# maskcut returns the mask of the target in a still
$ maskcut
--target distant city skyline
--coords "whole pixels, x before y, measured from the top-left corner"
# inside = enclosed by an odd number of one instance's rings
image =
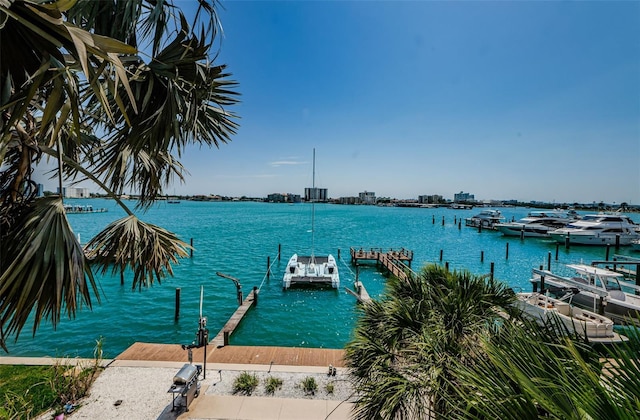
[[[240,115],[238,134],[217,149],[188,148],[180,158],[189,173],[185,183],[168,186],[167,194],[264,197],[271,193],[302,193],[312,182],[312,149],[316,149],[316,186],[328,189],[330,197],[351,196],[371,190],[378,196],[405,198],[436,194],[450,199],[461,190],[475,195],[477,200],[514,199],[521,201],[640,204],[640,2],[325,2],[223,1],[219,14],[225,33],[217,63],[226,65],[237,81],[242,103],[230,110]],[[178,2],[178,6],[188,11],[197,2]]]

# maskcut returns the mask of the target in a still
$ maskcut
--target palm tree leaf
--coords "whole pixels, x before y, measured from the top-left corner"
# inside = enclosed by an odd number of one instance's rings
[[[83,305],[92,306],[91,294],[99,301],[98,290],[92,273],[83,251],[68,223],[62,202],[59,198],[44,198],[36,201],[31,209],[24,216],[9,238],[3,237],[4,241],[11,241],[3,249],[3,256],[9,263],[3,266],[0,278],[0,325],[3,336],[14,335],[17,339],[30,314],[34,313],[33,334],[42,320],[49,320],[55,329],[59,321],[63,309],[70,318],[75,317],[76,311]]]
[[[126,269],[130,269],[133,273],[132,289],[151,286],[155,279],[160,283],[162,278],[173,273],[171,263],[178,263],[178,258],[187,256],[190,246],[179,239],[173,234],[160,227],[140,221],[136,216],[131,215],[112,223],[100,233],[90,240],[86,247],[87,255],[93,263],[104,273],[108,271],[124,273]]]

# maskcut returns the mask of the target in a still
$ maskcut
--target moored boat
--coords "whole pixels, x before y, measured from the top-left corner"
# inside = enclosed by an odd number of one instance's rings
[[[605,342],[609,343],[620,342],[624,340],[623,336],[617,333],[613,330],[614,322],[610,319],[602,315],[573,306],[569,303],[562,300],[538,293],[535,292],[531,293],[517,293],[516,306],[520,309],[528,316],[541,324],[546,325],[553,321],[554,316],[561,321],[570,333],[575,333],[586,338],[592,342]]]
[[[565,226],[575,219],[571,217],[568,213],[557,211],[532,211],[525,217],[514,222],[500,223],[495,224],[495,228],[506,236],[541,237],[548,237],[550,232]]]
[[[485,209],[481,211],[481,212],[474,216],[469,218],[465,218],[465,226],[480,228],[491,229],[495,229],[495,225],[504,221],[504,217],[499,210],[491,209]]]
[[[333,288],[339,288],[340,281],[339,276],[338,269],[335,258],[331,255],[322,257],[316,256],[299,256],[295,253],[290,259],[287,265],[285,273],[283,277],[283,289],[287,289],[294,285],[329,285]]]
[[[634,293],[640,291],[640,287],[625,281],[623,274],[605,268],[601,268],[583,264],[568,264],[568,268],[573,270],[575,274],[570,277],[561,276],[546,270],[534,269],[531,281],[534,286],[534,290],[547,290],[556,297],[562,296],[569,292],[573,292],[572,303],[594,312],[602,313],[617,323],[627,324],[625,323],[640,324],[640,297]]]
[[[584,245],[630,245],[632,241],[640,239],[640,227],[627,216],[616,213],[611,214],[603,213],[586,215],[581,219],[570,223],[565,227],[549,232],[549,236],[559,243],[564,243]]]
[[[330,254],[326,256],[317,256],[314,254],[315,232],[315,198],[316,191],[315,184],[315,148],[313,154],[313,182],[311,202],[312,206],[311,231],[312,237],[310,256],[301,256],[295,254],[290,258],[283,276],[283,281],[282,285],[283,289],[287,289],[294,285],[329,285],[338,290],[340,283],[340,279],[335,258]]]

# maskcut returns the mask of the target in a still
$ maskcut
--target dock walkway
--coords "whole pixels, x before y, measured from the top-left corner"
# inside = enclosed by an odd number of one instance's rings
[[[379,265],[387,269],[389,273],[403,280],[408,279],[408,273],[411,269],[411,265],[413,258],[413,251],[407,250],[403,248],[396,250],[392,249],[385,251],[381,248],[367,248],[369,249],[351,247],[350,250],[352,264],[357,264],[361,261],[374,261]]]

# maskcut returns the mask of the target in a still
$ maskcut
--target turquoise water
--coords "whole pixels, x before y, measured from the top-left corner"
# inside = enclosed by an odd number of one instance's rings
[[[440,251],[451,269],[467,269],[476,274],[489,273],[491,261],[495,264],[495,277],[515,288],[530,290],[529,280],[532,268],[546,265],[549,252],[552,256],[552,269],[564,264],[605,258],[605,248],[572,246],[569,250],[559,247],[559,259],[555,261],[556,244],[548,240],[508,238],[498,233],[457,226],[454,221],[477,214],[480,209],[462,210],[316,204],[315,254],[340,253],[341,290],[282,290],[281,279],[287,261],[292,253],[307,254],[311,247],[311,208],[309,204],[280,204],[245,202],[199,202],[183,201],[179,204],[158,203],[140,218],[176,232],[186,243],[193,239],[195,250],[192,258],[183,259],[175,268],[175,276],[142,291],[132,291],[129,278],[122,287],[119,276],[99,276],[103,301],[92,310],[82,309],[74,320],[63,319],[56,332],[48,325],[41,326],[33,339],[30,328],[25,328],[17,342],[8,341],[11,354],[29,356],[72,356],[91,357],[96,340],[102,337],[106,357],[114,357],[135,342],[191,343],[198,328],[200,287],[204,286],[203,315],[208,318],[208,327],[212,337],[221,329],[237,306],[235,285],[231,281],[215,275],[219,272],[240,279],[245,295],[255,286],[260,288],[259,305],[250,311],[231,338],[231,344],[341,348],[349,341],[357,315],[355,298],[344,291],[343,286],[352,287],[355,269],[349,263],[349,247],[407,248],[414,251],[414,270],[429,262],[440,263]],[[71,225],[83,243],[112,221],[125,215],[112,200],[71,200],[75,203],[109,208],[106,213],[68,215]],[[371,265],[359,270],[360,279],[373,297],[381,295],[386,279]],[[503,207],[502,212],[509,219],[523,217],[530,209]],[[174,322],[175,288],[181,288],[181,317]],[[266,278],[268,256],[272,263],[272,277]],[[616,253],[640,256],[627,247]],[[282,259],[277,261],[278,245],[282,248]],[[510,254],[506,259],[507,242]],[[484,251],[484,263],[479,260]]]

